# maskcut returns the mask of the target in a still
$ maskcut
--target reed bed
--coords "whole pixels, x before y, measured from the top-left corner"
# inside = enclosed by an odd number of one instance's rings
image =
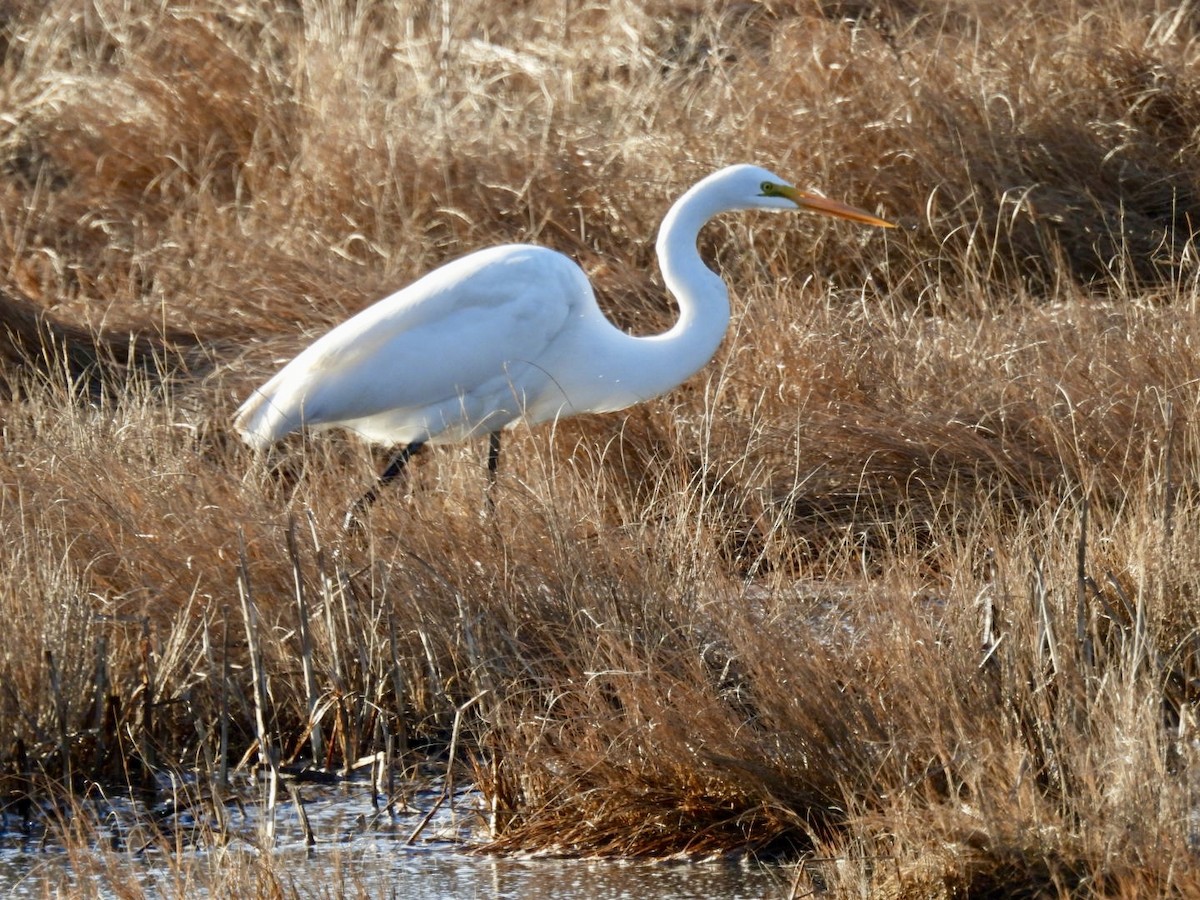
[[[8,4],[0,17],[0,358],[7,388],[0,411],[0,705],[5,823],[113,782],[156,792],[167,773],[199,773],[207,785],[254,766],[273,779],[305,765],[338,773],[373,758],[402,773],[431,758],[475,781],[489,805],[480,845],[495,852],[665,856],[749,852],[790,861],[793,896],[1176,896],[1196,893],[1200,405],[1200,328],[1194,224],[1200,211],[1200,25],[1190,4],[1070,0],[1005,5],[969,2],[563,3],[114,2]],[[736,320],[714,363],[671,395],[629,411],[512,433],[488,514],[481,446],[438,449],[350,535],[339,524],[382,458],[346,435],[296,439],[259,458],[240,446],[228,423],[244,395],[320,331],[446,259],[491,243],[532,240],[570,253],[588,271],[611,318],[634,331],[662,328],[674,315],[653,263],[653,233],[670,200],[710,168],[753,161],[899,222],[887,233],[798,218],[729,217],[706,230],[701,247],[733,287]],[[267,897],[290,892],[268,867],[201,877]],[[123,895],[137,896],[136,880],[114,874]]]

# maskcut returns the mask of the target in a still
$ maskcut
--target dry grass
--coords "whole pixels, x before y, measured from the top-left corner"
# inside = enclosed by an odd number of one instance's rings
[[[743,849],[799,858],[796,888],[866,896],[1169,896],[1196,892],[1196,616],[1200,598],[1200,317],[1193,223],[1200,212],[1200,32],[1190,6],[1074,0],[1010,5],[957,2],[496,4],[126,3],[92,0],[4,7],[0,118],[0,354],[11,390],[0,413],[0,731],[8,753],[3,793],[16,804],[45,776],[73,786],[235,764],[259,739],[249,655],[262,657],[265,732],[278,758],[341,767],[392,742],[406,761],[446,750],[456,718],[467,726],[460,747],[494,808],[493,849],[665,855]],[[371,476],[371,455],[345,437],[291,442],[272,460],[256,460],[229,435],[228,418],[246,391],[317,332],[443,260],[491,242],[532,240],[567,251],[587,267],[612,318],[638,331],[661,327],[673,314],[652,262],[653,233],[670,199],[709,168],[752,160],[903,223],[887,235],[813,221],[731,217],[706,231],[702,247],[735,288],[735,326],[712,366],[668,397],[625,414],[571,421],[509,439],[493,521],[482,521],[482,447],[440,450],[417,465],[410,496],[379,504],[364,536],[343,535],[337,522]]]

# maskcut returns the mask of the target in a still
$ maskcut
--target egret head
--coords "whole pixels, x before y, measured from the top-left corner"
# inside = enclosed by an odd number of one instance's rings
[[[877,217],[865,211],[816,194],[800,190],[767,170],[752,165],[736,165],[723,170],[717,174],[740,199],[739,205],[747,209],[763,209],[787,211],[801,210],[844,219],[862,224],[884,227],[894,227],[892,223]]]

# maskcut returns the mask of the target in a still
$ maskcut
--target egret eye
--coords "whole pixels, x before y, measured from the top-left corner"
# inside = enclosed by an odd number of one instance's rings
[[[764,181],[760,186],[762,196],[772,196],[775,192],[775,185],[770,182]]]

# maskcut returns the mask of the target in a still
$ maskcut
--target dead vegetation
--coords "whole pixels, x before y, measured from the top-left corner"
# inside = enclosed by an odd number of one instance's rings
[[[7,811],[95,782],[149,784],[154,771],[217,773],[241,760],[340,768],[390,747],[399,766],[455,748],[492,804],[489,849],[648,855],[745,850],[795,861],[795,890],[884,897],[1185,896],[1198,890],[1195,861],[1200,345],[1194,224],[1200,211],[1200,25],[1189,3],[664,3],[561,4],[89,3],[8,4],[0,31],[0,359],[10,391],[0,411],[0,718]],[[482,520],[482,447],[439,450],[416,465],[410,497],[385,497],[359,537],[337,527],[375,463],[352,439],[327,435],[255,460],[227,431],[230,414],[247,390],[320,330],[447,258],[492,242],[536,240],[578,258],[615,321],[645,332],[672,317],[652,260],[654,230],[670,199],[709,168],[753,160],[903,223],[885,236],[810,221],[731,217],[706,231],[703,248],[735,288],[735,328],[711,367],[668,397],[632,411],[513,435],[491,520]],[[263,895],[282,890],[269,871],[241,875]]]

